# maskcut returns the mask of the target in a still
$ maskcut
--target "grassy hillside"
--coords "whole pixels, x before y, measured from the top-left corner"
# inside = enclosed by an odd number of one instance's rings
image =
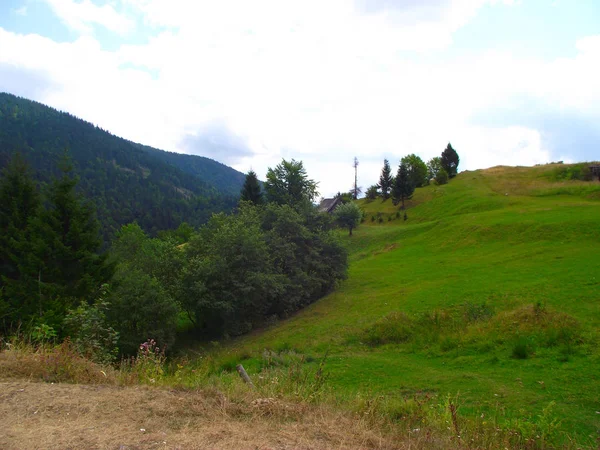
[[[344,236],[351,253],[350,276],[337,291],[288,320],[233,343],[220,352],[223,370],[232,367],[228,362],[242,360],[251,373],[261,368],[261,353],[266,348],[279,352],[292,350],[316,358],[327,354],[328,381],[340,398],[379,396],[388,400],[450,396],[459,406],[459,415],[481,422],[498,423],[529,434],[550,433],[553,441],[565,444],[572,437],[584,445],[595,445],[600,424],[600,359],[598,327],[600,320],[600,182],[567,181],[569,166],[552,165],[529,168],[499,167],[460,174],[447,185],[418,188],[407,208],[406,222],[390,201],[359,201],[367,217],[351,238]]]

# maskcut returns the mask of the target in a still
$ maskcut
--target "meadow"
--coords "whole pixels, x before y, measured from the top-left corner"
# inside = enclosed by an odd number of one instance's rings
[[[460,174],[447,185],[419,188],[407,206],[407,221],[390,200],[359,201],[366,218],[352,237],[344,237],[351,254],[349,277],[335,292],[286,321],[231,343],[216,352],[224,370],[231,370],[231,361],[240,361],[252,372],[259,372],[264,348],[280,355],[292,351],[317,362],[326,355],[327,382],[339,398],[380,398],[383,402],[404,404],[407,399],[453,398],[463,417],[501,425],[534,435],[543,429],[552,434],[552,441],[564,445],[571,441],[594,446],[600,426],[600,354],[598,346],[600,267],[600,183],[560,179],[568,166],[548,165],[529,168],[499,167]]]
[[[113,368],[98,368],[72,354],[68,342],[52,349],[10,348],[0,354],[0,378],[34,379],[128,386],[147,385],[203,392],[210,397],[223,396],[236,412],[230,418],[248,417],[275,421],[274,426],[312,420],[314,436],[321,436],[315,428],[345,423],[356,448],[556,448],[592,448],[598,445],[600,422],[600,304],[600,182],[569,180],[573,166],[555,164],[532,167],[501,167],[461,173],[446,185],[418,188],[403,212],[389,200],[359,200],[365,219],[351,237],[339,231],[350,253],[349,276],[329,295],[296,314],[243,337],[187,348],[169,362],[154,351]],[[344,447],[344,431],[337,426],[330,429],[336,440],[305,443],[306,448]],[[252,390],[239,379],[235,365],[242,363],[256,386]],[[174,421],[181,410],[174,406],[169,413]]]

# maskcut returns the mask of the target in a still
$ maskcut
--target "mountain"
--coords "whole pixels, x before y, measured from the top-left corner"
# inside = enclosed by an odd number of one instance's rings
[[[231,209],[235,206],[244,180],[244,174],[208,158],[167,152],[120,138],[90,123],[42,104],[5,93],[0,93],[0,167],[4,167],[16,152],[20,152],[30,164],[38,181],[43,184],[59,173],[59,164],[66,150],[72,161],[79,180],[78,189],[89,199],[95,203],[105,239],[110,237],[124,224],[137,221],[143,229],[152,234],[159,230],[176,228],[183,220],[196,226],[206,221],[212,213]]]

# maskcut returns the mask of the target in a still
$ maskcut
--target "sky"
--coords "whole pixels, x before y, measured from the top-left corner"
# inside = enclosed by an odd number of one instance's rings
[[[426,161],[441,154],[449,141],[460,156],[459,170],[473,170],[500,165],[530,165],[561,160],[568,162],[600,160],[600,1],[594,0],[137,0],[0,0],[0,90],[35,100],[73,114],[122,137],[165,150],[207,156],[244,172],[253,169],[261,178],[284,158],[301,160],[323,197],[350,190],[354,181],[353,159],[358,158],[358,184],[364,189],[377,182],[384,158],[389,160],[394,171],[403,156],[414,153]]]

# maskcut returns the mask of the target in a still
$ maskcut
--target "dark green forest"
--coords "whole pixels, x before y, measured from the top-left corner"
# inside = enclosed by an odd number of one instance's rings
[[[94,203],[104,239],[108,241],[122,225],[135,221],[147,232],[154,236],[159,230],[173,229],[184,221],[194,226],[204,224],[214,212],[231,210],[236,204],[244,179],[244,174],[208,158],[167,152],[119,138],[87,122],[39,103],[0,92],[0,168],[6,167],[13,154],[20,153],[32,169],[34,178],[43,185],[60,174],[60,162],[65,153],[69,155],[78,179],[77,190]]]
[[[320,212],[313,203],[318,185],[308,177],[301,161],[284,161],[268,171],[264,194],[254,171],[245,176],[235,196],[221,194],[219,190],[164,161],[177,155],[154,157],[161,151],[145,148],[112,136],[80,120],[35,103],[3,95],[2,111],[2,158],[6,162],[0,173],[0,337],[24,334],[34,343],[70,338],[81,354],[101,363],[136,353],[141,343],[153,338],[163,349],[175,347],[179,335],[197,341],[236,336],[289,315],[329,293],[347,274],[347,253],[334,229],[334,217]]]

